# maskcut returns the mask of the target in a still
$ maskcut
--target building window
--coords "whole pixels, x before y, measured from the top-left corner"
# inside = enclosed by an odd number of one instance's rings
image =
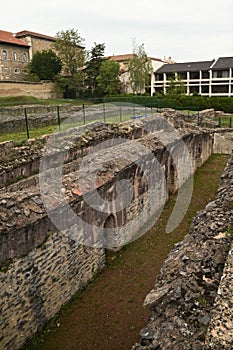
[[[7,51],[5,50],[2,51],[2,56],[3,60],[7,60]]]
[[[166,75],[166,79],[169,80],[175,79],[175,73],[167,73]]]
[[[163,93],[163,87],[156,87],[155,90],[156,93]]]
[[[26,62],[27,62],[27,53],[24,52],[23,55],[23,61]]]
[[[199,93],[199,87],[197,86],[190,86],[189,90],[190,88],[190,93],[193,93],[191,94],[195,93]]]
[[[203,85],[201,88],[201,92],[206,94],[209,93],[209,85]]]
[[[229,86],[227,85],[212,85],[212,93],[226,93],[224,94],[228,93],[229,89]]]
[[[229,71],[227,70],[223,71],[213,71],[213,78],[228,78],[229,76]]]
[[[181,80],[186,80],[187,78],[187,73],[185,72],[182,72],[178,73],[178,78]]]
[[[202,71],[202,79],[209,79],[209,72],[207,71]]]
[[[163,74],[156,74],[156,80],[159,81],[163,81]]]
[[[17,61],[17,53],[15,52],[13,52],[13,60],[16,61]]]
[[[195,71],[197,72],[190,72],[190,79],[199,79],[200,77],[199,71]]]

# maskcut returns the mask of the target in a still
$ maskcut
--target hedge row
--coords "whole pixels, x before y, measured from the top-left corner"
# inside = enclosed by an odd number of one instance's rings
[[[233,97],[215,97],[193,96],[180,96],[174,99],[170,99],[165,97],[149,96],[119,96],[115,96],[107,97],[93,101],[94,103],[109,102],[117,103],[117,102],[138,104],[149,107],[157,108],[171,108],[180,109],[199,110],[208,109],[212,108],[217,111],[217,110],[233,114]]]

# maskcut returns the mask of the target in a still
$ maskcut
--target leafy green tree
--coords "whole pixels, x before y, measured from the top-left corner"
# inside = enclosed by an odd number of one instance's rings
[[[83,68],[84,62],[84,50],[83,46],[84,39],[80,35],[77,30],[73,29],[69,29],[65,31],[61,31],[56,34],[56,42],[54,43],[54,47],[59,56],[62,60],[63,66],[63,73],[67,76],[71,76],[75,75],[80,68]]]
[[[167,89],[166,96],[174,98],[180,96],[185,95],[186,91],[186,89],[184,83],[180,78],[180,77],[175,74],[174,75],[170,80],[169,85]]]
[[[97,92],[97,81],[96,79],[99,74],[101,65],[104,60],[104,56],[105,44],[100,44],[94,43],[94,46],[88,54],[88,59],[86,65],[85,72],[86,76],[85,83],[86,86],[91,95],[95,95]]]
[[[62,31],[58,32],[56,36],[56,41],[54,45],[55,50],[62,61],[63,67],[62,72],[62,76],[58,81],[58,89],[62,90],[66,97],[75,97],[78,91],[82,90],[84,85],[84,71],[85,53],[83,45],[84,39],[80,35],[78,31],[74,29],[68,29],[70,30]]]
[[[102,94],[106,94],[108,95],[117,93],[119,86],[120,82],[119,77],[119,72],[120,66],[118,62],[111,60],[106,60],[101,63],[99,74],[96,79],[97,81],[99,92]]]
[[[135,43],[134,42],[133,53],[133,57],[129,60],[128,64],[129,82],[134,94],[140,94],[144,92],[146,87],[148,83],[153,70],[151,62],[146,53],[144,48],[144,44],[143,44],[139,46]]]
[[[36,52],[28,66],[28,71],[26,77],[26,79],[31,81],[50,80],[54,80],[57,74],[61,71],[62,67],[62,63],[60,58],[51,49],[49,50],[44,50],[40,52]]]

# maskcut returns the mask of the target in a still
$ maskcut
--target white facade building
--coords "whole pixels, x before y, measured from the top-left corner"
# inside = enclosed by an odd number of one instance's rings
[[[183,63],[165,64],[154,71],[154,76],[153,93],[157,93],[161,92],[165,94],[170,83],[170,79],[173,77],[182,81],[186,88],[186,94],[189,95],[197,93],[203,96],[233,96],[233,57],[222,57],[211,61],[191,62]]]

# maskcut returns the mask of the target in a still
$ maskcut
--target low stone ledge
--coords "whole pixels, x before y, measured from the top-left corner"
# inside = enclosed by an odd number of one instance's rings
[[[6,141],[1,143],[0,144],[0,159],[4,159],[8,157],[9,157],[10,153],[11,154],[14,147],[14,145],[13,141]]]

